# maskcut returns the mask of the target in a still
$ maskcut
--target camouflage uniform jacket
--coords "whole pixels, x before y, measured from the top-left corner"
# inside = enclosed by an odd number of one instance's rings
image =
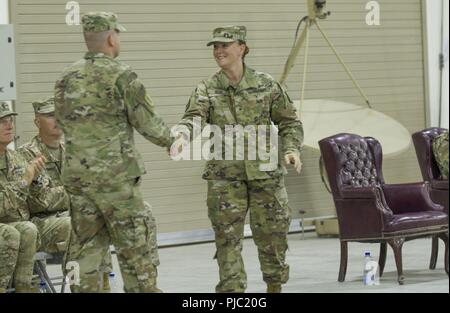
[[[23,187],[20,183],[24,176],[27,165],[26,161],[20,154],[15,151],[7,149],[4,156],[0,156],[5,159],[0,168],[0,223],[8,223],[12,222],[25,221],[29,220],[30,215],[27,203],[27,198],[29,194],[29,187]]]
[[[133,128],[146,138],[155,144],[164,147],[170,147],[172,142],[169,129],[155,111],[154,106],[143,85],[129,66],[101,53],[87,52],[85,57],[67,68],[55,85],[55,113],[58,124],[64,133],[65,137],[66,154],[62,173],[64,185],[69,188],[109,185],[113,182],[118,183],[138,177],[146,173],[143,161],[135,146]]]
[[[278,127],[278,134],[281,139],[281,152],[300,152],[303,140],[303,129],[301,121],[297,118],[296,111],[292,102],[283,88],[270,75],[245,67],[243,79],[235,89],[230,83],[225,74],[220,70],[208,79],[200,83],[191,96],[182,120],[179,124],[187,127],[192,134],[193,126],[193,117],[201,117],[202,127],[208,124],[215,125],[224,130],[225,125],[240,125],[244,127],[251,125],[267,125],[267,131],[272,123]],[[266,179],[283,175],[286,171],[279,161],[272,171],[260,171],[260,165],[268,162],[261,160],[257,154],[256,159],[249,160],[247,153],[248,145],[246,145],[244,158],[240,160],[236,159],[228,160],[224,158],[220,160],[214,159],[207,162],[203,175],[203,179],[220,179],[243,180]],[[266,152],[270,149],[266,140]],[[248,139],[247,132],[243,135]],[[227,143],[223,143],[224,148]]]
[[[54,155],[49,152],[49,150],[38,134],[29,142],[20,147],[18,150],[28,162],[37,156],[42,155],[46,158],[45,169],[33,182],[30,187],[30,195],[27,200],[29,205],[31,215],[44,216],[54,212],[65,211],[70,208],[70,198],[64,187],[61,176],[61,160],[63,160],[65,148],[63,143],[60,144],[60,150],[61,154],[59,158],[55,158]]]
[[[445,131],[434,139],[432,144],[433,148],[433,152],[437,163],[440,170],[442,179],[449,179],[449,132]]]

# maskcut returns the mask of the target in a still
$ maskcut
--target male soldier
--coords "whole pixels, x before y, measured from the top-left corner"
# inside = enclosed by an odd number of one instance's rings
[[[70,202],[69,194],[65,190],[61,177],[61,163],[65,149],[62,140],[62,131],[56,124],[54,113],[54,100],[52,96],[42,101],[36,101],[32,103],[35,114],[35,124],[40,132],[31,141],[25,144],[17,150],[29,161],[41,154],[45,159],[45,169],[32,184],[30,188],[30,195],[27,200],[30,210],[31,220],[38,228],[42,244],[40,249],[49,253],[66,253],[71,227],[71,223],[69,214]],[[102,268],[104,285],[104,291],[109,291],[108,277],[108,273],[112,271],[111,256],[109,252],[105,258],[104,264]],[[65,271],[64,264],[63,265],[63,273]]]
[[[445,131],[434,139],[433,144],[433,152],[437,163],[441,173],[442,179],[447,180],[449,177],[449,132]]]
[[[14,141],[14,123],[13,116],[18,114],[10,109],[7,103],[0,101],[0,293],[5,291],[12,277],[16,292],[33,292],[31,285],[33,270],[33,258],[39,244],[38,231],[35,225],[29,221],[29,210],[26,202],[29,192],[29,187],[33,180],[37,177],[44,166],[44,159],[40,156],[32,159],[29,165],[16,151],[7,149],[7,145]]]
[[[111,241],[116,249],[126,292],[159,292],[157,285],[157,259],[154,255],[156,251],[150,242],[154,235],[155,230],[151,211],[144,203],[139,188],[141,182],[140,178],[145,172],[144,164],[134,144],[133,129],[155,144],[168,149],[172,143],[169,130],[155,110],[153,104],[137,74],[128,66],[114,59],[119,55],[120,47],[119,32],[124,30],[123,26],[119,25],[115,13],[95,12],[83,16],[82,21],[85,41],[89,52],[80,60],[65,70],[55,86],[55,99],[56,119],[65,136],[66,152],[63,168],[63,182],[72,197],[71,217],[72,221],[72,236],[68,251],[68,261],[77,261],[80,268],[80,286],[71,286],[74,292],[95,292],[99,290],[98,277],[98,269],[102,258],[98,251],[104,255]]]
[[[244,129],[252,129],[258,132],[258,145],[262,145],[263,151],[267,150],[268,143],[259,142],[260,136],[272,129],[272,123],[278,127],[285,163],[294,165],[298,173],[301,169],[300,150],[303,139],[303,129],[292,103],[284,89],[268,74],[256,71],[246,66],[243,60],[249,51],[246,41],[246,28],[242,26],[217,27],[213,32],[213,39],[206,45],[213,46],[213,55],[220,70],[207,79],[198,84],[189,101],[180,126],[185,126],[190,134],[193,130],[195,118],[200,118],[203,125],[210,124],[221,130],[224,149],[219,157],[207,162],[203,176],[208,182],[208,191],[207,200],[208,212],[215,234],[220,280],[216,288],[216,292],[244,292],[247,286],[247,279],[241,254],[245,219],[250,210],[250,224],[254,240],[257,245],[263,278],[266,283],[268,292],[281,292],[281,285],[287,282],[289,275],[289,267],[284,260],[287,247],[287,234],[290,223],[290,211],[283,176],[285,169],[278,162],[268,163],[258,154],[251,158],[250,151],[260,151],[256,146],[256,135],[252,137],[250,132],[238,136],[245,137],[247,144],[239,147],[236,134],[226,132],[231,125],[235,130]],[[248,154],[229,158],[226,151],[236,151],[240,149]],[[182,143],[180,136],[172,149],[172,156],[176,155]],[[277,155],[278,149],[269,148]]]

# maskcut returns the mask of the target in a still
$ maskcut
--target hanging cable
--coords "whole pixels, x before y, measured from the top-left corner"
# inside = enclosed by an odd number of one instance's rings
[[[293,46],[294,47],[297,41],[298,33],[300,29],[302,23],[306,21],[308,18],[308,16],[304,16],[298,23],[296,30],[294,39]]]

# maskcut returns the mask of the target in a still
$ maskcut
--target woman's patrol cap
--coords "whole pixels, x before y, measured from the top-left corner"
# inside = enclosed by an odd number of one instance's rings
[[[244,26],[237,26],[233,25],[231,26],[225,26],[216,28],[213,32],[213,36],[212,40],[208,42],[207,46],[209,46],[217,42],[233,42],[239,40],[246,42],[246,27]]]

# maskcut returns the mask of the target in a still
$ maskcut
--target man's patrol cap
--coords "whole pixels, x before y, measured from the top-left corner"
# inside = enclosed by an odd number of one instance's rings
[[[83,15],[82,19],[83,31],[86,32],[102,32],[112,30],[122,31],[120,32],[126,31],[125,27],[118,23],[117,16],[116,14],[109,12],[90,12]]]
[[[53,97],[50,97],[46,99],[41,101],[36,101],[32,102],[35,114],[45,114],[55,112],[54,99]]]
[[[17,113],[11,110],[9,106],[6,102],[0,101],[0,119],[9,116],[14,115],[18,115]]]
[[[239,40],[246,42],[246,27],[244,26],[236,26],[232,25],[234,26],[227,26],[215,28],[213,32],[213,36],[212,40],[206,45],[209,46],[217,42],[233,42]]]

